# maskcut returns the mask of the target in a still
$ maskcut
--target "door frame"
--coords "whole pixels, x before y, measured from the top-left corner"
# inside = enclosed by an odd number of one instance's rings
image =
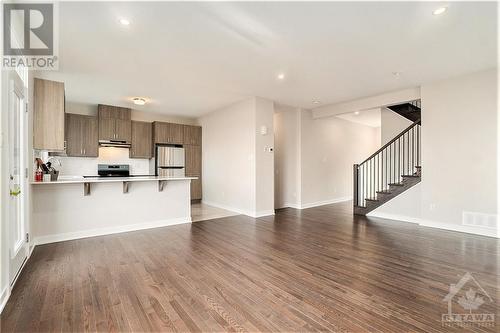
[[[2,225],[0,231],[1,242],[0,257],[1,272],[0,279],[0,312],[10,296],[11,291],[31,254],[31,242],[27,242],[26,247],[26,257],[20,267],[15,277],[11,280],[11,252],[14,246],[12,243],[10,213],[10,196],[9,192],[10,188],[10,162],[9,162],[11,150],[10,120],[9,116],[11,105],[11,92],[17,87],[23,90],[21,92],[24,98],[24,110],[20,118],[22,124],[21,129],[21,143],[20,147],[21,169],[20,187],[22,196],[20,204],[22,208],[20,213],[25,233],[30,233],[30,224],[29,189],[28,179],[26,171],[30,170],[29,151],[31,144],[29,138],[30,127],[29,106],[30,97],[29,99],[28,81],[29,77],[27,68],[23,68],[16,70],[3,70],[1,74],[1,86],[2,101],[1,130],[2,134],[0,151],[1,164],[0,181],[1,199],[3,203],[0,208]]]
[[[7,219],[9,243],[9,282],[12,287],[17,279],[28,257],[29,251],[29,246],[28,241],[25,237],[29,232],[27,214],[27,155],[27,92],[24,82],[17,71],[9,74],[9,90],[8,99],[7,134],[8,137],[7,142],[7,174],[10,176],[11,167],[10,162],[12,145],[11,138],[11,118],[10,111],[12,111],[12,102],[11,97],[14,92],[23,97],[21,106],[20,104],[19,127],[20,142],[19,151],[20,156],[19,161],[19,187],[20,191],[19,202],[20,207],[19,212],[19,217],[22,231],[20,240],[14,244],[11,227],[12,221],[10,202],[7,211]],[[11,271],[12,267],[12,262],[21,252],[25,252],[16,272]],[[9,189],[11,189],[10,179],[9,182]],[[9,195],[9,202],[11,198]]]

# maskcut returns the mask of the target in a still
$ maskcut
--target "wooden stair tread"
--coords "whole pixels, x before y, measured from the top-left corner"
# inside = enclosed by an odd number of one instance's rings
[[[389,191],[385,190],[387,191],[376,191],[377,194],[391,194],[394,192]]]
[[[405,178],[420,178],[420,176],[418,175],[403,175],[400,177]]]
[[[402,183],[389,183],[390,186],[404,186],[404,184]]]

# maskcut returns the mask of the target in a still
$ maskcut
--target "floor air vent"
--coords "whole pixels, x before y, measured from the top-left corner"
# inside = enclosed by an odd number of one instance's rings
[[[469,212],[463,211],[463,219],[462,224],[468,226],[473,226],[491,229],[497,229],[497,215],[473,212]]]

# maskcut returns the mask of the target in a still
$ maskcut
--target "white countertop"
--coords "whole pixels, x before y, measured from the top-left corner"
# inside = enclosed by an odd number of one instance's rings
[[[33,181],[29,184],[36,185],[65,184],[72,184],[95,183],[122,182],[133,182],[156,181],[164,181],[187,180],[194,180],[199,178],[197,177],[178,177],[174,178],[170,177],[150,176],[123,177],[90,177],[86,178],[82,176],[60,176],[57,181],[43,182],[35,182]]]

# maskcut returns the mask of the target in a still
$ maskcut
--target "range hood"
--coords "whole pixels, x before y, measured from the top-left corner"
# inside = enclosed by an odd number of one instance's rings
[[[130,148],[131,146],[131,144],[129,142],[120,140],[99,140],[99,146],[104,147],[111,147],[126,148]]]

